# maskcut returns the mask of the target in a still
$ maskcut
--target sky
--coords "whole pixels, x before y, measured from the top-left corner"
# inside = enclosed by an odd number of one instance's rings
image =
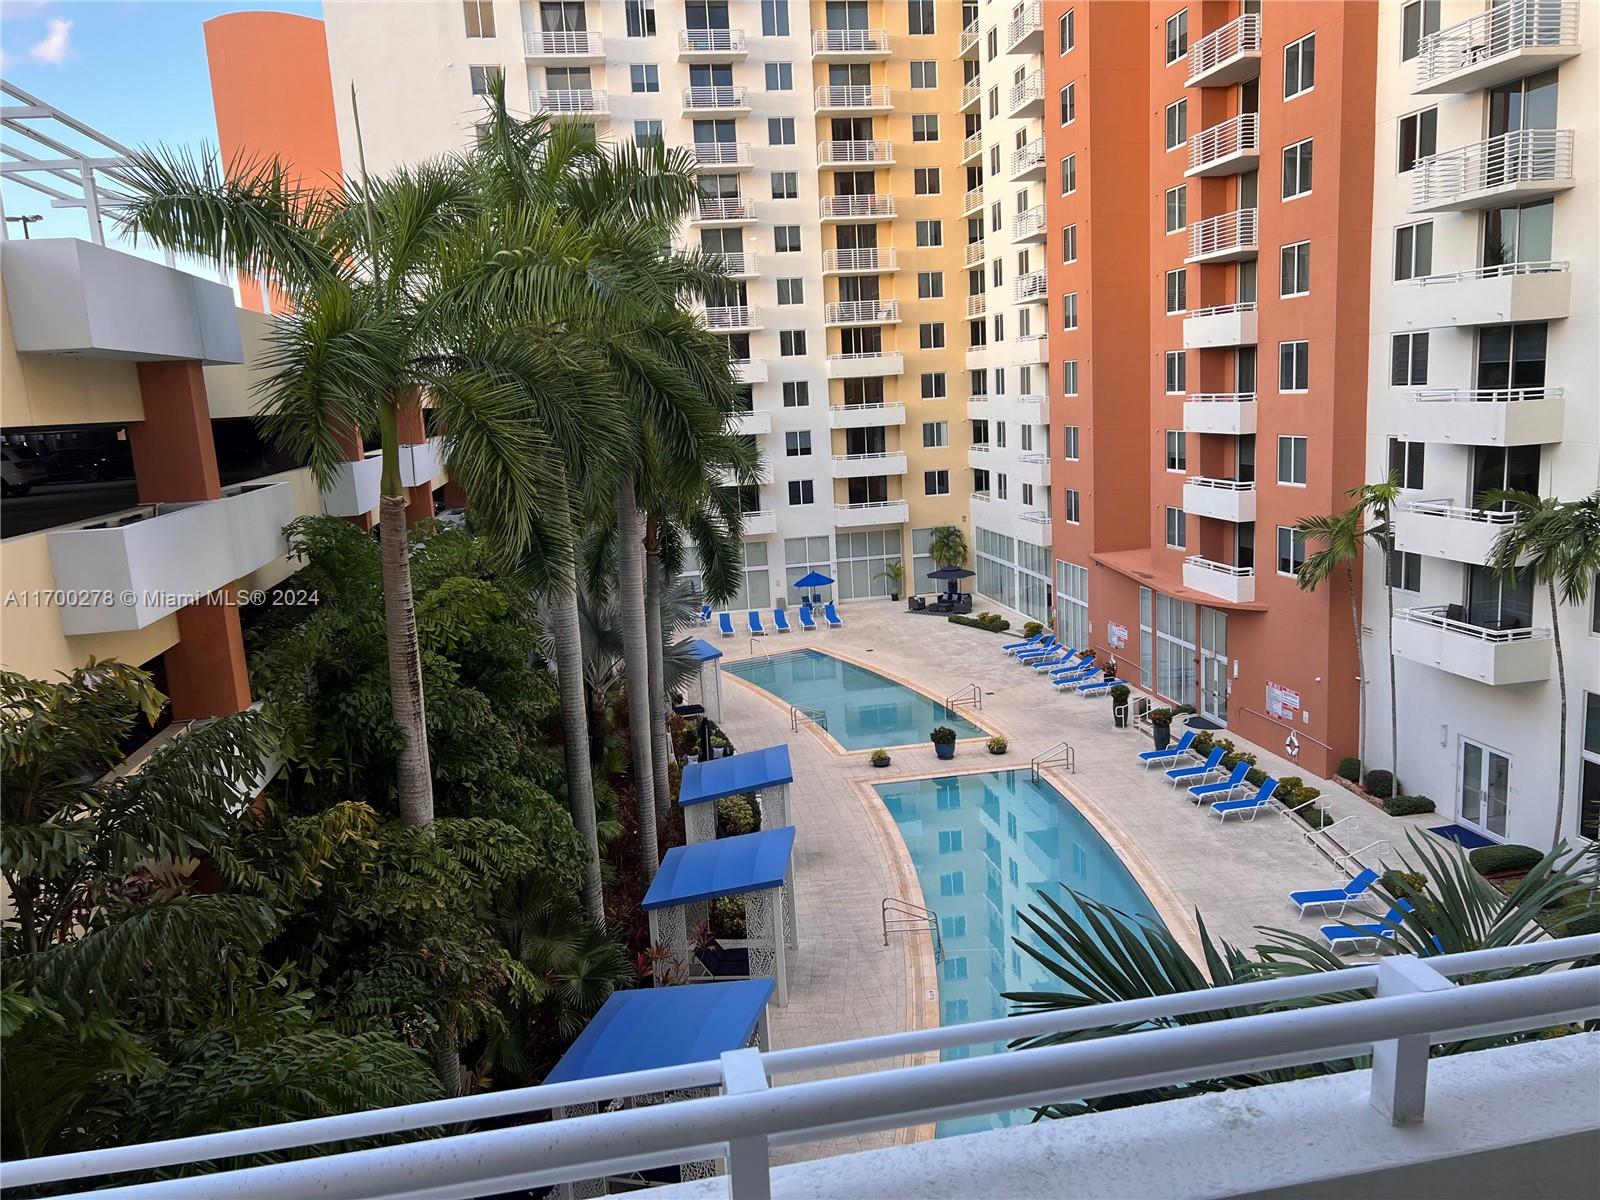
[[[216,143],[216,135],[202,27],[211,17],[237,10],[284,10],[320,17],[322,4],[311,0],[0,0],[0,61],[5,79],[127,145]],[[46,197],[8,182],[3,189],[7,215],[40,213],[45,219],[30,228],[32,236],[86,236],[87,225],[81,210],[52,210]]]

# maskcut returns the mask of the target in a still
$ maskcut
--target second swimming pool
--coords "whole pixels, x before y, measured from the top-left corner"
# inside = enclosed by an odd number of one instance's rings
[[[723,670],[741,677],[793,706],[822,711],[826,717],[826,730],[846,750],[867,750],[926,743],[933,727],[944,724],[956,730],[958,738],[985,737],[987,733],[961,715],[947,711],[943,704],[868,669],[815,650],[804,650],[724,664]]]

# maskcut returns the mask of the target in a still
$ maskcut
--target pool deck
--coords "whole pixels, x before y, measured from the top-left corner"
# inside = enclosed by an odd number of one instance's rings
[[[792,731],[788,707],[765,692],[723,672],[723,727],[737,748],[748,750],[785,741],[795,766],[789,804],[796,829],[795,868],[799,950],[792,960],[789,1004],[772,1012],[773,1045],[785,1047],[876,1035],[938,1024],[937,984],[929,939],[897,934],[884,947],[880,905],[890,895],[921,904],[921,892],[909,855],[872,785],[899,779],[1027,767],[1031,758],[1066,740],[1076,750],[1076,771],[1047,768],[1044,776],[1094,824],[1131,870],[1171,930],[1194,952],[1196,908],[1213,936],[1253,947],[1258,924],[1315,930],[1314,920],[1299,921],[1286,893],[1344,882],[1325,857],[1305,842],[1302,824],[1269,811],[1253,822],[1220,821],[1173,790],[1157,770],[1144,771],[1134,756],[1151,745],[1143,731],[1113,729],[1109,701],[1056,693],[1040,678],[1000,653],[1000,646],[1017,639],[910,613],[901,604],[859,601],[841,609],[843,630],[768,636],[755,643],[755,654],[811,647],[846,658],[937,698],[976,682],[983,691],[982,711],[963,710],[976,723],[1008,737],[1009,753],[992,757],[980,739],[959,742],[954,760],[941,764],[929,743],[890,750],[894,762],[885,770],[871,768],[866,751],[846,752],[814,725]],[[1323,791],[1321,803],[1336,817],[1359,815],[1360,844],[1384,838],[1403,851],[1407,832],[1439,821],[1437,816],[1393,819],[1354,794],[1230,733],[1271,775],[1298,775]],[[930,1135],[923,1130],[848,1138],[783,1154],[784,1161],[883,1146]],[[719,638],[708,634],[731,661],[751,656],[752,638]]]

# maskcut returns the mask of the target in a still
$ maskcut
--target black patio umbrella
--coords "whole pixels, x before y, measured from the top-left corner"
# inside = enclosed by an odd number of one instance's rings
[[[929,573],[929,578],[949,581],[949,591],[954,593],[957,589],[955,585],[958,580],[974,577],[976,572],[965,568],[952,566],[939,568]]]

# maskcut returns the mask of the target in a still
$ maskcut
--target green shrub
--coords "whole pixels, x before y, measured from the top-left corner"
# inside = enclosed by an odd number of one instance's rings
[[[1341,759],[1336,769],[1336,775],[1352,783],[1359,783],[1361,776],[1361,767],[1360,760],[1355,757],[1346,757]]]
[[[1268,777],[1266,771],[1258,767],[1251,767],[1247,772],[1246,777],[1246,781],[1252,786],[1259,788],[1265,782]]]
[[[1504,844],[1477,848],[1469,853],[1469,860],[1473,868],[1482,876],[1504,872],[1529,870],[1545,856],[1541,852],[1529,846],[1514,844]]]
[[[1125,684],[1118,683],[1109,689],[1112,705],[1120,707],[1126,704],[1131,693],[1131,689]]]
[[[1032,638],[1043,632],[1044,627],[1039,621],[1027,621],[1023,627],[1021,633],[1024,638]]]
[[[1001,736],[993,736],[988,739],[987,743],[987,747],[990,752],[994,754],[1001,754],[1006,752],[1008,748],[1008,742],[1006,738]]]
[[[758,810],[752,794],[741,794],[721,798],[715,802],[718,837],[737,836],[754,832],[759,828]]]
[[[891,761],[890,755],[884,748],[874,749],[869,759],[874,767],[884,767],[889,765]]]
[[[1388,814],[1394,816],[1407,816],[1436,812],[1435,802],[1425,796],[1398,795],[1384,799],[1383,808]]]
[[[1257,760],[1257,756],[1252,753],[1239,751],[1225,754],[1221,764],[1229,770],[1242,763],[1253,766]]]
[[[1391,896],[1397,899],[1410,898],[1421,893],[1427,884],[1427,878],[1422,874],[1397,870],[1387,870],[1380,876],[1379,885]]]
[[[1152,726],[1170,726],[1175,713],[1174,709],[1167,707],[1160,707],[1150,709],[1146,716]]]
[[[1208,756],[1215,743],[1214,736],[1211,731],[1201,731],[1190,745],[1194,754],[1204,757]]]
[[[951,623],[982,629],[989,632],[998,633],[1006,632],[1010,627],[1008,621],[997,614],[991,613],[982,613],[975,616],[969,616],[958,614],[952,614],[946,619]]]
[[[742,897],[718,897],[710,901],[709,922],[713,936],[733,940],[744,940],[747,936],[746,914]]]
[[[1312,800],[1320,797],[1322,793],[1319,788],[1302,786],[1297,789],[1297,799],[1300,801]]]
[[[957,739],[957,733],[953,728],[946,726],[938,726],[930,732],[930,739],[933,745],[954,745]]]
[[[1588,934],[1600,933],[1600,909],[1591,908],[1566,921],[1561,931],[1562,936],[1578,936]]]
[[[1386,799],[1392,795],[1394,790],[1394,782],[1392,773],[1382,769],[1368,771],[1365,777],[1363,786],[1368,793],[1376,797]]]

